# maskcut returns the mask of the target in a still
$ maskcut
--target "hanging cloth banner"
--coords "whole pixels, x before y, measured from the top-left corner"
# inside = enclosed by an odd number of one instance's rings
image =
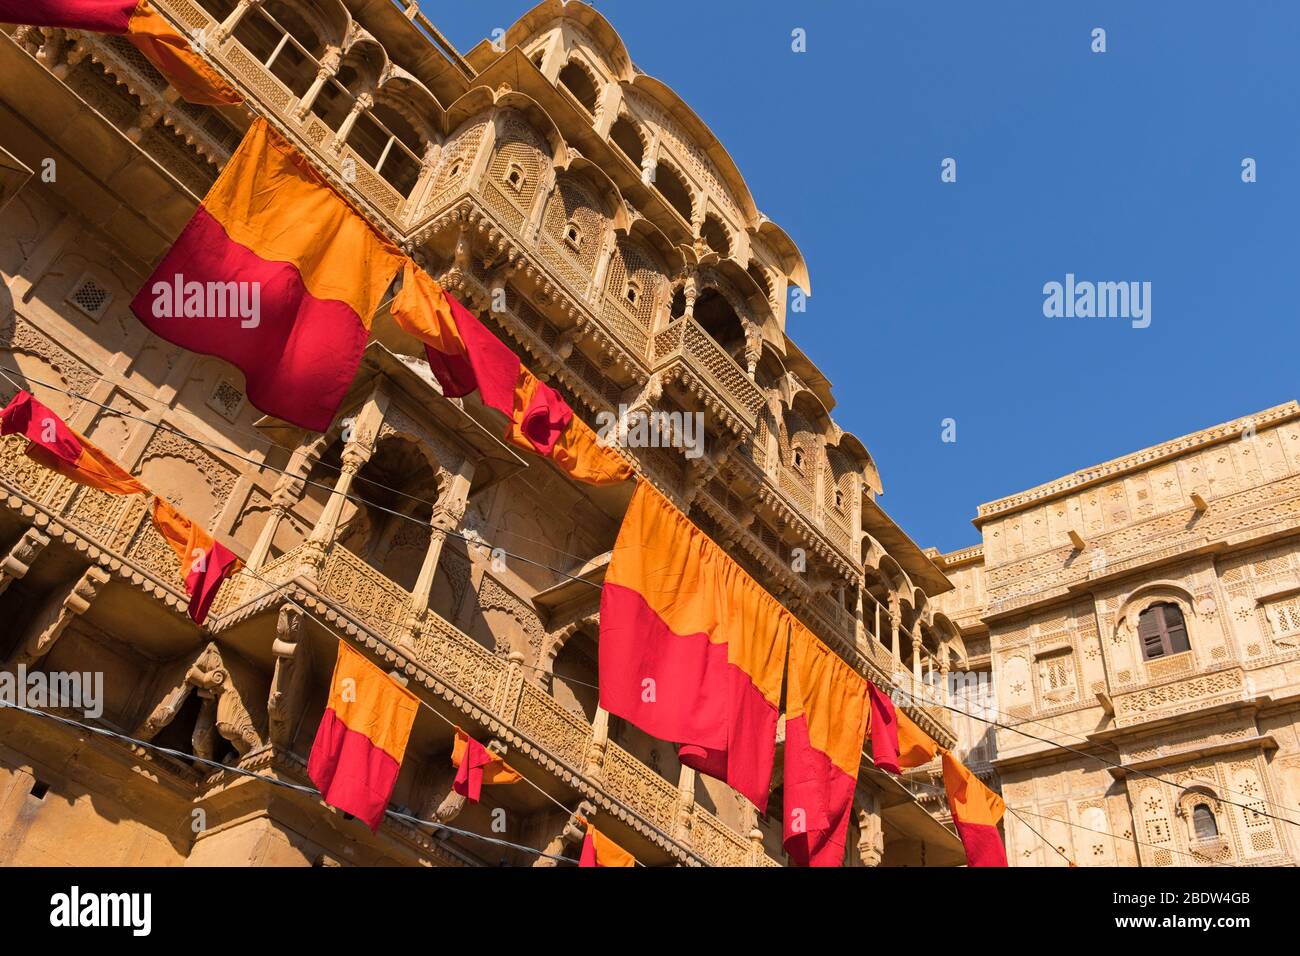
[[[890,697],[873,684],[868,683],[870,710],[869,732],[874,764],[896,775],[903,770],[922,766],[934,759],[939,746],[902,711],[897,709]]]
[[[637,863],[632,855],[585,820],[580,821],[585,825],[586,830],[581,850],[579,864],[579,868],[606,867],[634,867]]]
[[[427,359],[445,397],[462,397],[477,390],[483,404],[504,414],[509,420],[504,438],[518,448],[546,457],[574,480],[597,485],[623,482],[633,475],[632,469],[618,454],[600,445],[594,432],[574,412],[556,389],[538,380],[519,360],[513,351],[411,259],[404,262],[402,287],[393,300],[391,312],[398,325],[425,345]]]
[[[209,535],[190,518],[182,514],[162,498],[154,496],[151,506],[151,518],[154,526],[178,556],[180,563],[180,574],[190,598],[188,613],[197,624],[202,624],[223,582],[242,567],[242,562],[228,549]]]
[[[867,681],[797,620],[791,632],[787,678],[783,785],[784,791],[783,843],[794,864],[802,866],[841,866],[845,853],[845,845],[869,715]]]
[[[1002,838],[997,826],[1005,813],[1005,804],[1002,797],[990,789],[950,752],[942,749],[943,780],[948,803],[953,820],[966,852],[968,864],[973,867],[1007,867],[1008,863]]]
[[[523,776],[507,765],[503,758],[494,754],[467,734],[461,728],[455,727],[455,740],[451,759],[458,772],[453,783],[453,791],[475,803],[480,802],[482,787],[486,785],[508,785],[520,782]]]
[[[704,533],[647,482],[639,482],[623,521],[602,588],[599,651],[600,706],[656,737],[678,744],[681,763],[724,781],[765,812],[775,752],[775,733],[791,619],[785,609]]]
[[[244,372],[250,402],[262,411],[305,429],[327,431],[359,367],[373,315],[402,262],[398,249],[377,233],[263,117],[255,121],[199,208],[132,302],[132,311],[147,328],[174,345],[226,360]]]
[[[378,830],[395,785],[419,704],[418,698],[340,638],[336,664],[325,711],[315,737],[308,763],[308,775],[327,803],[362,820],[373,832]]]
[[[243,96],[219,75],[179,32],[145,0],[0,0],[0,22],[37,26],[56,27],[125,36],[169,82],[186,101],[199,105],[235,105],[243,102]]]
[[[22,389],[0,413],[0,435],[21,434],[29,440],[27,455],[35,461],[77,483],[115,494],[149,494],[148,490],[142,483],[118,466],[107,454],[70,428],[61,418],[27,391]]]

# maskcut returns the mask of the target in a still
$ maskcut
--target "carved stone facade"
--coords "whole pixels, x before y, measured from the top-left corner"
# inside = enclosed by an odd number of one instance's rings
[[[800,251],[756,206],[737,167],[700,120],[664,85],[635,70],[623,42],[599,13],[582,3],[541,2],[493,44],[458,54],[415,5],[316,0],[153,0],[247,96],[251,108],[184,105],[134,49],[112,37],[30,27],[0,32],[0,140],[31,177],[7,178],[0,214],[0,400],[23,386],[244,558],[201,629],[188,620],[176,556],[148,522],[144,501],[79,488],[24,457],[21,439],[0,441],[0,648],[3,667],[104,674],[103,727],[151,746],[84,733],[13,710],[0,710],[0,864],[550,864],[556,861],[388,818],[377,835],[306,795],[195,762],[195,757],[300,784],[340,639],[405,680],[423,703],[392,802],[413,815],[573,858],[576,814],[593,820],[647,865],[782,865],[779,776],[764,813],[678,762],[674,748],[601,711],[598,696],[599,586],[630,490],[591,489],[502,444],[500,420],[473,397],[444,399],[426,363],[381,307],[358,375],[333,427],[312,435],[264,417],[248,402],[238,370],[156,339],[129,314],[128,303],[224,165],[256,111],[287,136],[364,215],[466,303],[588,422],[620,406],[704,416],[704,456],[689,459],[681,448],[625,448],[640,470],[862,674],[904,689],[967,659],[959,628],[934,608],[949,579],[880,509],[881,480],[865,445],[834,423],[829,383],[784,332],[790,288],[810,289]],[[865,760],[846,855],[847,865],[956,865],[964,859],[956,836]],[[530,781],[469,806],[448,799],[454,723],[503,754]],[[957,737],[944,707],[918,704],[911,716],[947,746]]]
[[[969,667],[992,673],[996,711],[985,716],[1016,729],[997,729],[974,717],[958,729],[964,746],[982,746],[989,777],[999,781],[1008,806],[1023,815],[1006,819],[1007,854],[1014,865],[1257,865],[1294,864],[1300,860],[1300,559],[1300,407],[1291,402],[1090,468],[977,509],[984,546],[936,557],[956,587],[937,601],[959,625],[969,650],[984,650]],[[1186,641],[1162,647],[1151,616],[1158,612],[1180,625]],[[1077,754],[1034,740],[1026,733],[1063,744]]]

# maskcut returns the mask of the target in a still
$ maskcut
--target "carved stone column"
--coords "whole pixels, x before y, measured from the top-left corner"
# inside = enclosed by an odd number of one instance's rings
[[[332,546],[337,530],[337,525],[354,478],[369,457],[371,450],[354,441],[348,443],[343,452],[340,473],[330,497],[305,545],[304,561],[300,573],[314,581],[323,568],[328,550]]]
[[[901,610],[899,598],[895,592],[891,590],[888,595],[888,613],[891,630],[891,639],[890,646],[892,655],[896,661],[901,662],[899,633],[901,626]]]
[[[862,866],[871,867],[879,866],[883,859],[884,834],[880,816],[878,802],[874,795],[865,796],[858,811],[859,839],[857,847]]]
[[[340,126],[331,149],[337,154],[341,152],[354,125],[362,112],[373,107],[373,97],[367,93],[362,93],[356,97],[352,108]]]
[[[949,650],[946,642],[940,649],[938,670],[940,677],[940,702],[945,706],[949,706],[951,702],[948,677],[950,671]]]
[[[311,468],[319,458],[322,451],[320,440],[309,446],[301,446],[294,451],[286,468],[273,489],[271,513],[251,551],[246,565],[251,572],[259,571],[269,554],[281,522],[301,496]]]
[[[599,784],[603,783],[603,766],[608,745],[609,723],[610,714],[604,708],[598,706],[594,715],[592,737],[588,744],[585,760],[584,775]]]
[[[921,636],[920,622],[918,620],[914,625],[911,632],[912,650],[912,672],[915,683],[920,686],[922,679],[921,661],[923,648]]]
[[[295,117],[300,121],[305,120],[319,94],[326,83],[336,75],[341,62],[341,51],[338,47],[330,45],[326,50],[322,58],[315,78],[312,84],[304,94],[294,112]]]
[[[420,626],[426,618],[439,560],[448,532],[458,530],[463,520],[474,472],[474,464],[468,460],[463,462],[455,474],[445,477],[445,487],[440,488],[440,495],[437,507],[431,519],[430,541],[412,592],[411,607],[412,627]]]
[[[264,0],[239,0],[236,6],[226,18],[212,32],[207,41],[208,45],[214,46],[218,44],[228,36],[232,34],[247,13],[256,8],[261,6]]]
[[[696,770],[682,764],[679,775],[676,825],[674,837],[686,846],[692,846],[693,810],[695,804]]]

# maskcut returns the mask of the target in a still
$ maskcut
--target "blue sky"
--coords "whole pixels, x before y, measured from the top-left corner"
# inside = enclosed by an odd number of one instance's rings
[[[789,332],[834,383],[837,422],[863,439],[881,468],[885,507],[920,544],[950,550],[979,541],[970,520],[979,504],[1175,436],[1297,398],[1300,142],[1300,2],[1023,2],[948,0],[783,3],[770,0],[609,0],[595,4],[623,36],[637,66],[673,87],[720,137],[745,175],[759,208],[788,231],[808,259],[813,289],[806,313],[790,315]],[[1151,282],[1151,325],[1137,330],[1125,319],[1043,317],[1043,286],[1068,274],[1087,280]],[[430,17],[462,51],[530,8],[525,2],[479,1],[430,7]],[[941,183],[940,164],[948,156],[957,162],[957,182]],[[791,52],[791,30],[806,29],[807,53]],[[1245,157],[1256,159],[1258,182],[1241,182]],[[940,441],[943,419],[956,419],[956,443]],[[1106,53],[1090,51],[1095,27],[1106,29]]]

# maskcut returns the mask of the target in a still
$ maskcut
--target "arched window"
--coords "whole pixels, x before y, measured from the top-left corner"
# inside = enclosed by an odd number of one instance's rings
[[[1196,840],[1210,840],[1218,837],[1219,833],[1215,816],[1208,804],[1200,803],[1193,808],[1193,827]]]
[[[692,195],[689,188],[679,173],[670,167],[660,163],[655,170],[654,182],[660,193],[688,224],[693,221],[693,204]]]
[[[1182,611],[1177,604],[1165,602],[1152,605],[1140,613],[1138,625],[1138,634],[1142,647],[1144,659],[1149,660],[1165,656],[1190,651],[1190,645]]]
[[[706,216],[701,228],[701,236],[710,249],[724,257],[731,256],[731,242],[724,225],[711,213]]]
[[[610,138],[618,147],[638,168],[642,165],[644,157],[644,148],[640,137],[632,121],[624,116],[620,116],[611,127]]]
[[[558,77],[559,81],[588,112],[594,114],[596,109],[597,101],[597,89],[586,69],[571,61],[560,70]]]

